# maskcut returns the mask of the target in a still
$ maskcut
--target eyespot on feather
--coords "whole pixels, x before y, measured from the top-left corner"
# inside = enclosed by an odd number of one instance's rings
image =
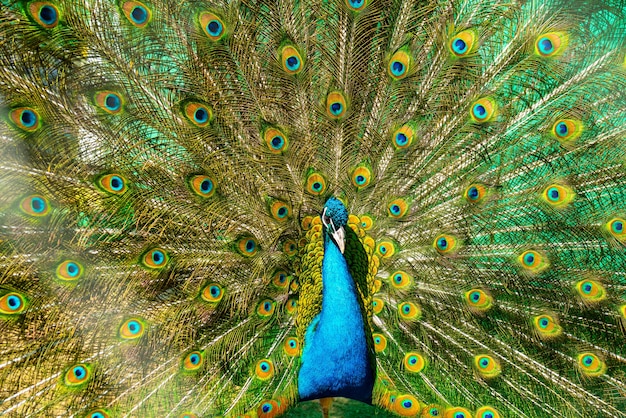
[[[297,309],[297,299],[293,297],[290,297],[287,301],[285,305],[285,310],[286,308],[287,313],[291,315],[295,313]]]
[[[123,322],[119,329],[118,333],[119,337],[125,340],[132,340],[140,338],[145,332],[146,324],[142,319],[138,318],[130,318]]]
[[[273,200],[270,206],[270,212],[273,218],[278,221],[281,222],[288,220],[291,216],[292,209],[290,205],[285,202],[278,200]]]
[[[584,127],[580,120],[570,119],[558,119],[553,125],[551,131],[552,136],[564,144],[568,143],[572,143],[583,133]]]
[[[477,36],[475,30],[471,29],[467,29],[457,34],[453,37],[451,39],[448,46],[451,53],[456,57],[466,57],[471,53],[475,51]]]
[[[626,220],[620,217],[615,217],[605,224],[605,228],[609,233],[612,236],[621,242],[626,242]]]
[[[323,194],[326,190],[327,186],[325,178],[321,174],[317,172],[311,172],[307,177],[306,182],[305,189],[307,193],[314,195],[319,195]]]
[[[460,407],[451,407],[445,409],[444,418],[472,418],[472,414],[471,413],[468,409]]]
[[[190,122],[197,127],[202,128],[206,127],[212,122],[214,117],[213,110],[210,106],[200,102],[191,101],[187,101],[182,103],[182,107],[183,113],[186,119]]]
[[[490,406],[483,406],[479,408],[476,411],[475,417],[478,418],[501,418],[501,416],[498,411],[494,408]]]
[[[349,9],[355,12],[359,12],[366,8],[370,0],[345,0],[345,2]]]
[[[237,247],[240,254],[247,257],[251,257],[257,254],[259,248],[257,240],[251,236],[244,236],[238,240]]]
[[[493,298],[488,294],[482,290],[477,288],[475,288],[465,292],[464,297],[465,301],[470,308],[479,311],[483,312],[488,310],[492,307],[493,303]]]
[[[370,185],[372,179],[372,175],[371,170],[368,166],[363,164],[354,169],[351,176],[351,181],[354,187],[361,189],[366,187]]]
[[[215,42],[218,41],[224,37],[226,33],[226,26],[222,19],[215,14],[211,12],[202,12],[199,16],[199,23],[205,34],[210,40]]]
[[[420,319],[422,314],[421,310],[419,306],[412,302],[403,302],[398,305],[398,313],[401,319],[407,321],[415,321]]]
[[[222,287],[217,283],[210,283],[203,288],[201,294],[201,298],[205,301],[211,303],[216,303],[222,300],[224,295],[224,291]]]
[[[263,359],[258,361],[255,367],[255,376],[261,380],[266,380],[270,378],[274,375],[274,366],[271,360],[267,359]]]
[[[535,54],[542,57],[555,57],[561,55],[568,45],[568,35],[564,32],[550,32],[538,36],[535,42]]]
[[[374,342],[375,352],[379,353],[382,352],[386,349],[387,345],[387,339],[382,334],[378,333],[373,333],[372,336]]]
[[[258,316],[262,318],[269,318],[274,314],[276,305],[275,301],[266,298],[260,301],[257,307],[256,311]]]
[[[100,91],[95,94],[94,99],[95,105],[105,112],[113,115],[118,114],[122,111],[124,102],[122,98],[118,93],[111,91]]]
[[[395,52],[391,57],[388,64],[387,69],[387,73],[392,79],[396,81],[400,80],[404,78],[409,74],[413,59],[410,53],[408,48],[405,47]]]
[[[41,195],[32,195],[23,199],[20,203],[20,208],[25,214],[36,217],[40,217],[48,215],[50,211],[50,206],[47,199]]]
[[[127,1],[122,4],[121,7],[123,13],[130,23],[134,26],[138,28],[142,28],[146,27],[152,18],[152,11],[144,4],[138,1]]]
[[[272,280],[272,284],[276,287],[282,289],[284,289],[288,287],[289,283],[288,274],[283,270],[279,270],[274,273]]]
[[[577,355],[577,365],[584,375],[591,377],[595,377],[603,375],[606,371],[607,367],[605,363],[595,354],[591,352],[584,352]]]
[[[283,252],[287,254],[288,256],[292,256],[296,255],[298,250],[296,242],[294,240],[288,239],[290,240],[286,240],[283,244]]]
[[[332,91],[327,95],[326,104],[326,110],[327,114],[330,118],[334,120],[338,120],[342,118],[346,115],[347,107],[347,102],[342,92],[336,91]]]
[[[297,338],[295,337],[288,337],[285,341],[283,345],[284,350],[287,355],[293,357],[299,355],[300,351],[299,342]]]
[[[287,151],[289,142],[285,134],[280,130],[276,128],[265,128],[262,134],[265,142],[270,152],[274,154],[280,154]]]
[[[607,293],[605,288],[600,282],[590,279],[582,280],[576,283],[575,287],[577,291],[579,296],[584,302],[593,304],[601,301],[606,299]]]
[[[214,195],[216,189],[215,184],[212,178],[206,175],[195,175],[188,178],[187,182],[192,192],[199,196],[203,198],[208,198]]]
[[[98,408],[100,409],[93,410],[88,413],[86,417],[91,418],[110,418],[110,416],[109,412],[104,409]]]
[[[280,53],[281,63],[284,71],[291,75],[297,74],[301,72],[304,66],[304,62],[300,53],[294,46],[290,45],[285,45],[280,49]]]
[[[98,177],[96,184],[103,191],[111,194],[120,195],[124,194],[128,190],[127,183],[124,177],[118,174],[106,174]]]
[[[14,125],[23,130],[29,132],[33,132],[40,128],[41,124],[39,115],[37,111],[32,108],[28,107],[22,107],[11,110],[9,114],[9,118]]]
[[[152,269],[159,269],[163,268],[167,265],[169,261],[169,257],[168,253],[164,250],[157,247],[144,252],[140,259],[141,263],[145,268]]]
[[[489,379],[496,377],[501,373],[500,363],[490,355],[483,354],[474,356],[474,367],[481,377]]]
[[[56,276],[59,280],[66,281],[75,281],[81,278],[84,272],[84,269],[81,263],[71,260],[65,260],[57,266],[56,271]]]
[[[407,214],[409,209],[409,205],[404,198],[398,198],[391,201],[387,206],[387,213],[391,218],[398,219],[403,218]]]
[[[374,223],[372,218],[368,215],[362,215],[360,218],[361,223],[360,224],[361,227],[366,231],[370,230],[372,228],[373,224]]]
[[[33,20],[42,27],[46,29],[50,29],[55,28],[59,24],[60,18],[60,12],[57,6],[51,2],[41,1],[36,1],[28,4],[28,11]]]
[[[496,114],[497,106],[495,100],[489,97],[485,97],[480,99],[479,99],[472,104],[470,110],[470,115],[472,120],[477,123],[484,123],[493,120]]]
[[[426,361],[424,357],[420,354],[416,352],[411,351],[406,353],[403,360],[403,365],[405,370],[411,373],[419,373],[424,369],[426,365]]]
[[[0,297],[0,316],[5,315],[18,315],[24,312],[24,311],[28,305],[28,302],[25,296],[17,292],[8,292],[1,296]]]
[[[565,207],[573,200],[575,196],[575,192],[568,186],[554,183],[550,185],[545,188],[542,194],[542,199],[551,206],[555,208],[561,209]]]
[[[534,273],[538,273],[546,269],[549,265],[547,258],[540,253],[534,250],[527,250],[518,256],[518,262],[522,268],[529,272]]]
[[[92,372],[90,364],[84,363],[79,363],[70,367],[65,373],[63,379],[64,384],[69,387],[76,388],[84,385],[90,380]]]
[[[413,396],[409,394],[404,394],[396,397],[394,401],[394,412],[401,416],[406,417],[413,417],[420,411],[421,407],[419,401]]]
[[[454,236],[447,234],[441,234],[435,238],[434,243],[433,241],[433,246],[438,253],[443,254],[450,254],[455,252],[457,248],[457,244],[458,244],[457,240]]]
[[[373,298],[372,302],[373,314],[380,314],[382,310],[384,307],[384,302],[382,299],[378,298]]]
[[[386,259],[392,257],[396,252],[396,247],[394,242],[389,240],[382,240],[376,247],[376,254],[380,256],[381,258]]]
[[[532,321],[536,332],[540,337],[546,339],[553,338],[558,336],[562,333],[562,329],[560,325],[558,325],[555,319],[552,315],[546,314],[534,316]]]
[[[184,356],[182,362],[182,369],[185,371],[196,371],[203,367],[204,361],[203,353],[197,350],[189,353]]]
[[[392,139],[392,143],[396,150],[406,149],[410,147],[414,139],[415,139],[416,131],[415,125],[411,123],[407,123],[399,128],[393,132]]]
[[[398,289],[405,289],[410,286],[412,281],[410,276],[406,272],[402,271],[394,271],[389,277],[389,281],[392,286]]]
[[[474,183],[467,188],[464,193],[464,198],[470,203],[478,203],[483,200],[487,193],[487,188],[483,185],[478,183]]]

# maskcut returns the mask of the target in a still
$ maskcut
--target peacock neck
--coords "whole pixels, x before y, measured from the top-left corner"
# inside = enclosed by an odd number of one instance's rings
[[[322,265],[322,307],[320,313],[307,328],[298,381],[299,392],[302,400],[330,397],[345,397],[365,402],[371,403],[374,374],[369,357],[365,326],[354,281],[350,273],[344,256],[336,245],[325,233],[324,254]]]

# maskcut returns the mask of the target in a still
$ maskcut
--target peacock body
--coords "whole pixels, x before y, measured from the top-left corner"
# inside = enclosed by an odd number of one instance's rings
[[[283,415],[303,401],[320,399],[326,416],[334,397],[352,398],[402,416],[483,417],[626,417],[626,5],[621,1],[275,0],[217,1],[1,0],[0,13],[0,415],[11,417],[272,417]]]

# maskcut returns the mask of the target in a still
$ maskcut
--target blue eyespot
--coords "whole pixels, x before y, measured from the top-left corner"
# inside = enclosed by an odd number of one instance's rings
[[[189,357],[189,361],[194,365],[195,365],[199,364],[200,360],[200,356],[198,354],[194,353]]]
[[[313,190],[318,191],[322,189],[322,184],[319,182],[314,182],[312,186]]]
[[[620,233],[623,231],[623,222],[619,221],[614,221],[611,226],[612,226],[613,231],[619,234]]]
[[[99,412],[96,412],[91,415],[91,418],[104,418],[104,415],[103,414]]]
[[[115,112],[119,110],[121,106],[121,100],[119,96],[115,94],[111,93],[109,93],[105,96],[104,103],[105,107],[111,112]]]
[[[480,293],[475,291],[476,292],[472,292],[470,296],[473,301],[477,302],[480,298]]]
[[[401,147],[407,144],[408,140],[407,136],[404,133],[400,132],[396,134],[395,139],[396,144]]]
[[[124,187],[124,183],[123,179],[118,176],[112,176],[110,179],[110,185],[112,190],[115,191],[119,191],[123,189]]]
[[[467,196],[472,200],[476,200],[479,196],[479,192],[477,188],[478,187],[473,186],[471,187],[470,187],[467,193]]]
[[[553,187],[547,191],[547,195],[550,200],[554,201],[558,201],[559,199],[559,191],[557,188]]]
[[[163,263],[165,259],[165,257],[164,253],[159,250],[154,250],[152,253],[152,260],[155,265],[159,265]]]
[[[194,113],[194,119],[197,123],[202,124],[206,123],[208,121],[209,117],[209,113],[206,108],[202,107],[198,107]]]
[[[300,60],[295,56],[289,56],[285,61],[285,63],[287,67],[290,71],[297,71],[300,67]]]
[[[264,403],[261,408],[263,412],[263,413],[267,413],[271,412],[273,408],[271,404],[269,403]]]
[[[482,368],[486,368],[489,364],[489,360],[485,358],[484,358],[480,361],[480,365]]]
[[[223,27],[221,23],[217,20],[212,20],[207,24],[206,29],[209,34],[214,37],[218,37],[222,34],[223,30]]]
[[[72,371],[73,374],[76,378],[81,379],[86,375],[86,369],[82,366],[76,366]]]
[[[401,210],[400,206],[396,204],[394,204],[389,207],[390,212],[394,215],[396,215],[400,214]]]
[[[569,130],[567,124],[563,122],[559,122],[556,126],[555,130],[557,135],[560,137],[566,137],[568,134]]]
[[[20,118],[21,123],[25,126],[23,127],[29,128],[33,127],[37,122],[37,116],[32,110],[28,109],[24,109],[21,113]]]
[[[46,203],[42,198],[38,197],[33,197],[31,200],[30,204],[31,210],[35,213],[41,213],[45,211],[46,209]]]
[[[17,310],[22,306],[22,301],[19,297],[14,295],[10,295],[7,299],[7,304],[10,310],[16,311]]]
[[[149,15],[148,12],[143,6],[135,5],[135,6],[130,13],[132,20],[136,23],[140,25],[144,24],[147,20]]]
[[[75,263],[73,262],[69,262],[66,266],[66,270],[69,276],[71,277],[75,277],[79,274],[80,270],[79,266]]]
[[[142,327],[141,326],[137,321],[132,320],[128,322],[127,327],[131,334],[136,334],[141,331]]]
[[[447,238],[442,237],[437,240],[437,246],[440,250],[444,251],[448,247],[448,243],[446,239]]]
[[[333,115],[337,116],[341,114],[342,112],[343,106],[341,103],[335,102],[330,105],[330,108]]]
[[[539,49],[542,54],[546,55],[552,53],[554,50],[554,46],[551,40],[547,37],[544,37],[539,40],[537,44]]]
[[[282,149],[285,143],[284,138],[280,136],[277,135],[272,138],[271,143],[272,148],[278,150]]]
[[[524,258],[524,262],[529,265],[531,265],[534,263],[535,259],[534,255],[531,253],[527,253]]]
[[[204,194],[209,194],[213,189],[213,183],[210,179],[206,178],[200,183],[200,191]]]
[[[256,245],[254,241],[250,239],[250,240],[247,241],[245,245],[245,248],[247,252],[252,252],[255,248]]]
[[[406,69],[405,65],[401,62],[397,61],[393,61],[391,65],[391,71],[393,75],[398,77],[403,75],[405,73]]]
[[[588,366],[592,364],[594,360],[592,356],[586,356],[583,358],[583,362]]]
[[[487,111],[485,107],[481,104],[475,104],[473,108],[473,113],[476,118],[481,120],[486,118],[487,116]]]
[[[464,40],[460,38],[456,38],[452,43],[452,47],[454,52],[458,54],[464,54],[467,50],[467,44]]]
[[[546,328],[548,326],[549,322],[547,319],[544,318],[539,321],[539,324],[541,328]]]
[[[39,18],[44,24],[49,26],[53,25],[57,22],[58,16],[57,12],[54,7],[47,5],[43,5],[39,11]]]

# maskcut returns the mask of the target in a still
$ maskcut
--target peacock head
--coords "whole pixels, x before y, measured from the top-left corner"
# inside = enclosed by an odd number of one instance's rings
[[[345,226],[347,225],[348,217],[348,211],[340,200],[334,197],[330,197],[327,201],[324,207],[321,217],[322,222],[327,233],[343,254],[345,249]]]

